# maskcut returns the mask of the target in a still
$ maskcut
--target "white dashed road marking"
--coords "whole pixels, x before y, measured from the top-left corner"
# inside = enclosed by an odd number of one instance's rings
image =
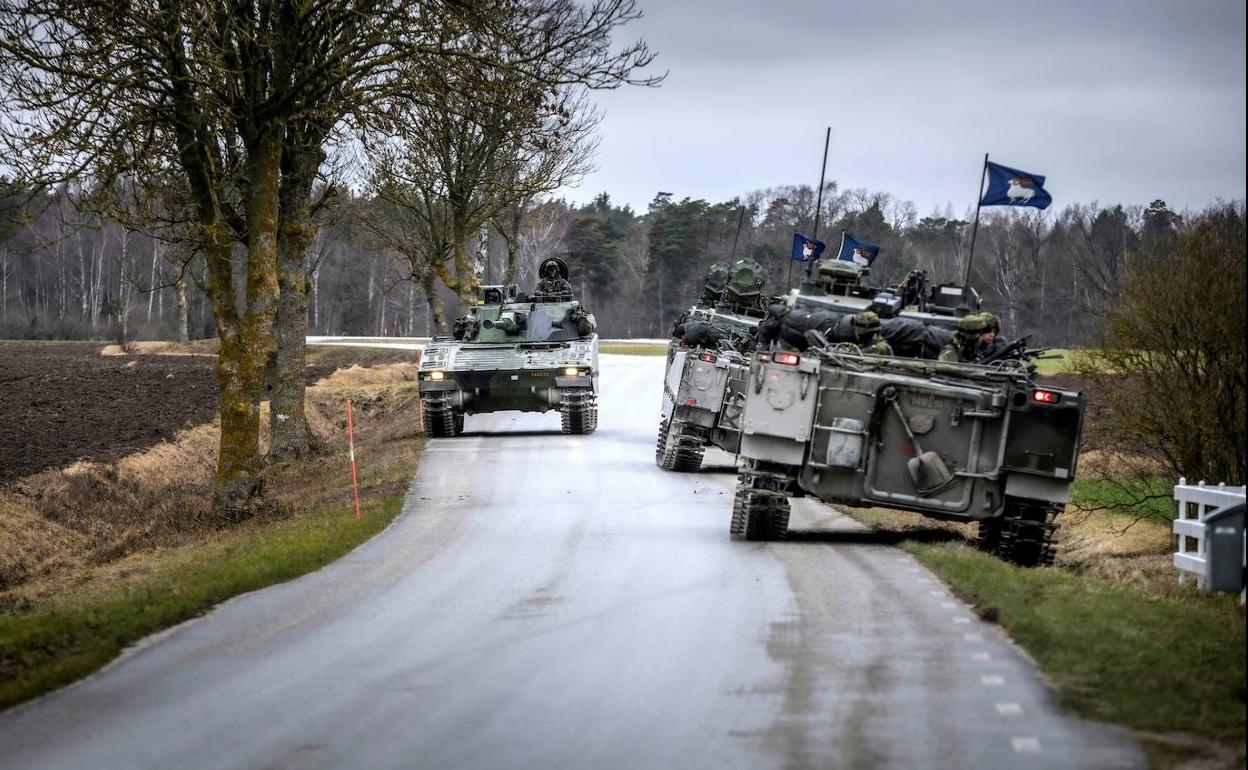
[[[1021,705],[1017,703],[1003,702],[1005,703],[997,703],[995,706],[997,712],[1002,715],[1007,716],[1014,716],[1021,715],[1022,711]]]
[[[1014,737],[1011,740],[1014,751],[1021,753],[1036,753],[1041,751],[1039,739],[1035,737]]]

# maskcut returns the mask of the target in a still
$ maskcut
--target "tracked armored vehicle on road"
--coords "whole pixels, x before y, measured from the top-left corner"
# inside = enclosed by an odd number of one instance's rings
[[[991,366],[865,355],[830,343],[815,332],[806,351],[761,350],[752,357],[746,381],[738,480],[730,528],[733,537],[755,540],[780,539],[787,533],[790,497],[809,495],[830,503],[909,510],[936,519],[979,523],[979,546],[1017,564],[1036,565],[1051,562],[1054,518],[1062,508],[1075,473],[1084,406],[1080,393],[1035,384],[1024,362],[1014,360]]]
[[[748,356],[753,350],[758,325],[764,314],[763,287],[766,281],[761,266],[752,260],[740,260],[727,269],[714,264],[708,271],[699,300],[676,325],[669,347],[655,457],[657,465],[666,471],[691,472],[700,469],[705,448],[710,444],[735,453],[740,439],[740,421]]]
[[[455,322],[453,337],[434,337],[423,353],[418,374],[425,433],[429,437],[454,436],[464,432],[465,415],[510,410],[536,412],[559,410],[564,434],[589,434],[597,428],[598,344],[594,318],[574,298],[567,280],[567,266],[558,258],[543,261],[542,274],[553,264],[558,275],[541,283],[531,297],[521,293],[515,285],[482,286],[477,306]]]

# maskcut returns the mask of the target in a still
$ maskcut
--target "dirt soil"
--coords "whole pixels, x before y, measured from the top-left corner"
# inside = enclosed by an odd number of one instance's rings
[[[178,430],[213,420],[219,406],[213,356],[121,355],[101,356],[99,344],[5,342],[0,344],[0,418],[6,429],[0,432],[0,486],[47,468],[63,467],[81,459],[112,461],[171,438]]]

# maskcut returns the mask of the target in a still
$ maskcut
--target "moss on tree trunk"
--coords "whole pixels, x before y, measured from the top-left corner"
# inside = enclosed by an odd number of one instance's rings
[[[270,402],[270,460],[304,456],[315,449],[315,441],[307,421],[305,409],[305,381],[307,318],[307,276],[304,257],[312,239],[314,229],[311,220],[311,192],[321,157],[319,139],[312,144],[305,140],[303,132],[288,132],[282,160],[282,177],[279,190],[279,228],[277,244],[277,276],[280,295],[276,311],[274,334],[276,347],[269,366]]]
[[[259,133],[249,145],[247,163],[247,266],[245,282],[245,311],[237,325],[237,334],[221,327],[222,346],[218,366],[218,379],[221,392],[221,439],[213,510],[231,520],[241,520],[254,514],[262,505],[261,462],[259,447],[260,402],[264,394],[265,372],[269,357],[275,346],[273,329],[278,301],[277,258],[278,184],[281,152],[280,135],[270,129]],[[234,301],[231,293],[216,303]]]

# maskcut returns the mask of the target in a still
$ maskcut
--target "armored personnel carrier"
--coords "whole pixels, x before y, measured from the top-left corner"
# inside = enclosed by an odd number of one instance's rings
[[[514,284],[482,286],[476,308],[455,321],[453,336],[434,337],[422,355],[418,376],[426,436],[456,436],[463,431],[466,415],[508,410],[539,412],[559,410],[564,434],[589,434],[597,428],[598,344],[594,318],[574,299],[568,279],[568,267],[561,259],[546,259],[539,270],[544,277],[533,294],[526,297]]]
[[[762,267],[754,260],[740,260],[727,269],[715,264],[708,271],[698,303],[684,315],[673,330],[664,382],[660,424],[656,445],[656,465],[665,470],[688,472],[699,470],[708,443],[735,454],[739,441],[747,357],[753,350],[757,327],[764,314],[763,287],[766,281]]]
[[[931,518],[979,523],[979,546],[1015,563],[1029,566],[1051,562],[1054,518],[1062,508],[1075,473],[1084,406],[1080,393],[1035,384],[1024,361],[1012,360],[990,366],[868,355],[831,343],[815,330],[805,351],[771,349],[753,354],[746,377],[741,435],[739,475],[730,529],[732,536],[752,540],[780,539],[787,533],[790,497],[810,495],[826,502],[855,506],[879,506],[916,512]]]

